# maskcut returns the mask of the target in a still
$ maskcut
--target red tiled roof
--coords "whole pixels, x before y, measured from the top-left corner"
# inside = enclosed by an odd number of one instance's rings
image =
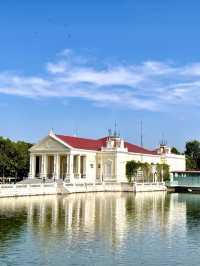
[[[105,147],[106,145],[106,141],[108,137],[106,137],[99,139],[96,140],[92,139],[82,138],[70,136],[60,135],[56,135],[57,139],[58,138],[67,144],[74,148],[81,149],[98,151],[101,150],[101,147]],[[157,154],[156,151],[152,151],[136,145],[126,142],[124,144],[128,151],[129,152],[137,153],[150,154],[156,155]]]
[[[106,138],[105,141],[101,140],[88,139],[84,138],[75,137],[71,136],[57,135],[55,136],[57,137],[64,142],[74,148],[90,150],[100,150],[101,148],[104,144],[104,141],[106,144]]]
[[[147,154],[151,154],[155,155],[158,153],[155,151],[149,150],[145,148],[138,146],[137,145],[126,142],[125,143],[125,147],[129,148],[128,149],[128,152],[139,153]]]

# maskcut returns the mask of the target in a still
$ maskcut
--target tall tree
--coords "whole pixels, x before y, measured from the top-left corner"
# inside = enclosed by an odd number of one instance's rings
[[[187,163],[186,161],[187,169],[200,169],[200,142],[196,140],[194,140],[192,141],[186,142],[186,148],[185,152]]]
[[[28,175],[29,163],[29,149],[32,145],[32,144],[20,141],[18,142],[14,142],[9,139],[1,137],[0,138],[0,176],[3,177],[21,177],[19,178],[25,177]]]
[[[176,147],[172,147],[171,149],[171,153],[179,155],[180,153]]]

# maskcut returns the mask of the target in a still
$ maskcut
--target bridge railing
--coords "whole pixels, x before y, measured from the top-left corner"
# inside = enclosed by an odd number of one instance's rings
[[[176,187],[174,186],[187,187],[200,187],[200,176],[187,176],[183,177],[177,177],[173,179],[174,180],[168,182],[167,185],[169,186]]]

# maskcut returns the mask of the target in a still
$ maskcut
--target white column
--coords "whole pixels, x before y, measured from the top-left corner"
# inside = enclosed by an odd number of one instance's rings
[[[40,164],[41,162],[40,171],[40,178],[44,178],[44,156],[42,153],[41,157],[41,161]]]
[[[71,174],[70,173],[70,156],[71,155],[67,154],[67,175]]]
[[[80,178],[81,169],[79,168],[81,167],[80,160],[80,155],[78,155],[77,158],[77,173]]]
[[[73,168],[74,160],[74,156],[75,155],[71,154],[69,156],[69,169],[70,181],[72,181],[74,177]]]
[[[66,156],[67,165],[66,172],[66,178],[69,179],[70,177],[70,156],[68,153]]]
[[[103,182],[103,164],[102,151],[101,154],[101,160],[100,167],[101,165],[100,172],[100,181]]]
[[[32,178],[35,178],[35,170],[36,156],[32,154],[30,156],[30,163],[29,176],[30,180]]]
[[[86,171],[87,173],[86,169],[87,171],[86,164],[86,156],[84,156],[83,159],[83,173],[86,177]]]
[[[28,178],[31,179],[32,177],[32,156],[30,153],[29,162],[29,171]]]
[[[43,169],[42,167],[43,171],[43,177],[46,178],[47,178],[47,156],[48,155],[44,154],[42,156],[42,161]]]
[[[56,161],[56,169],[55,167],[56,177],[54,178],[59,179],[60,179],[60,155],[58,154],[54,157]]]
[[[56,158],[56,154],[54,154],[54,166],[53,175],[53,179],[57,179],[56,173],[57,175],[56,170],[56,165],[57,161]]]

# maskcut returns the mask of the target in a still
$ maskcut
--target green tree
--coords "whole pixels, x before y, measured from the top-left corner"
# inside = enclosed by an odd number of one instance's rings
[[[14,142],[9,139],[1,137],[0,138],[0,176],[3,177],[20,177],[20,178],[24,177],[28,175],[29,163],[29,153],[28,151],[32,144],[24,142],[18,141],[20,142]]]
[[[186,143],[186,148],[185,152],[186,158],[186,163],[187,169],[200,169],[200,142],[196,140],[194,140]]]
[[[156,167],[157,176],[159,181],[161,181],[163,178],[163,181],[168,181],[170,176],[169,169],[169,165],[167,164],[157,164]]]
[[[21,141],[17,141],[19,142],[15,143],[16,148],[17,152],[17,156],[16,160],[17,166],[16,165],[17,175],[21,177],[26,177],[28,175],[29,169],[29,150],[32,145],[32,144]]]
[[[187,155],[186,156],[186,169],[189,170],[193,170],[197,169],[197,165],[196,160],[195,160],[191,157]]]
[[[179,155],[181,153],[176,149],[178,148],[172,147],[171,149],[171,153]]]
[[[145,182],[149,182],[150,180],[150,178],[152,174],[152,166],[148,163],[144,162],[146,163],[140,163],[140,169],[141,169],[143,173],[143,177]]]
[[[132,160],[133,161],[128,161],[126,164],[126,175],[129,183],[131,183],[134,176],[136,176],[138,168],[139,168],[139,165],[136,161]]]
[[[143,174],[143,179],[140,181],[148,182],[152,182],[153,180],[153,176],[152,169],[153,165],[146,162],[145,163],[133,161],[128,161],[126,164],[126,175],[129,182],[132,182],[133,180],[137,175],[137,171],[140,170],[141,170]],[[165,164],[157,164],[156,167],[156,171],[159,182],[160,181],[163,179],[163,181],[165,181],[169,180],[169,165]]]

